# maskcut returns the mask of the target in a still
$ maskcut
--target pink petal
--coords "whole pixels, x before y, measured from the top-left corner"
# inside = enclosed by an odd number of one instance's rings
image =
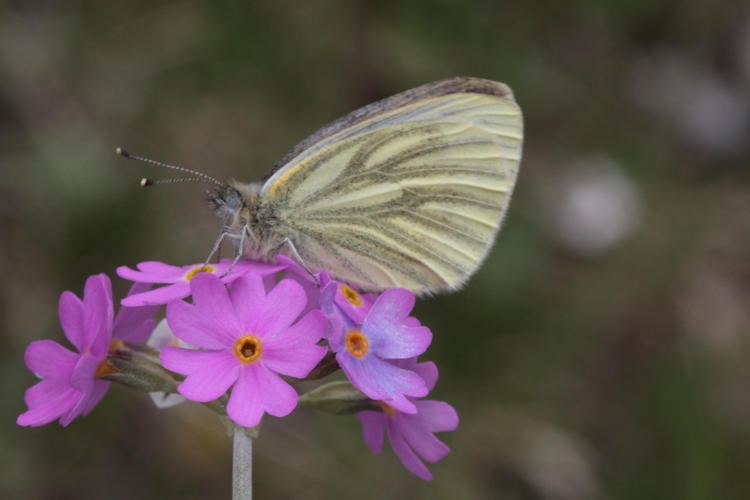
[[[184,268],[153,261],[148,261],[137,264],[138,271],[132,269],[126,266],[117,267],[116,274],[122,278],[133,281],[143,283],[173,283],[182,279],[187,271]]]
[[[254,315],[253,305],[262,300],[265,296],[265,289],[262,278],[257,273],[249,273],[232,282],[230,287],[231,293],[231,298],[235,313],[241,326],[244,331],[249,331],[253,313]]]
[[[251,321],[249,325],[253,331],[260,336],[273,335],[282,330],[287,328],[295,321],[306,305],[306,296],[301,286],[295,281],[288,279],[284,279],[271,290],[267,296],[249,306]]]
[[[60,322],[66,337],[80,353],[85,349],[84,345],[84,336],[83,303],[76,295],[69,291],[64,291],[60,297],[58,310]]]
[[[262,276],[271,275],[285,269],[286,265],[254,261],[249,259],[240,259],[234,266],[232,270],[225,277],[222,281],[230,282],[248,273],[254,273]],[[223,274],[227,268],[231,265],[231,259],[224,259],[216,266],[222,266],[221,272],[217,269],[217,274]]]
[[[263,338],[262,343],[263,348],[262,357],[263,364],[274,371],[280,373],[298,378],[304,378],[320,361],[328,351],[328,347],[315,345],[325,331],[327,321],[325,315],[320,311],[311,311],[293,326],[270,338]]]
[[[176,283],[133,295],[131,295],[121,300],[121,305],[125,307],[136,307],[157,305],[166,304],[172,301],[184,298],[190,295],[190,284],[186,281],[178,281]]]
[[[24,401],[30,409],[45,404],[56,399],[65,392],[72,388],[67,380],[51,378],[43,380],[26,390],[24,397]],[[79,395],[80,391],[74,391]]]
[[[90,353],[85,353],[80,356],[77,362],[70,379],[71,386],[80,391],[88,398],[93,389],[95,379],[94,377],[100,362],[102,362],[103,358],[99,359]]]
[[[393,425],[393,421],[388,421],[388,438],[394,451],[400,459],[403,465],[411,472],[423,479],[428,481],[432,479],[432,474],[409,446],[404,438]]]
[[[106,354],[110,344],[113,319],[113,309],[111,283],[108,277],[102,273],[88,278],[85,286],[83,302],[84,306],[83,317],[84,328],[83,351],[90,350],[92,354],[100,359]]]
[[[121,307],[114,319],[113,326],[113,336],[120,339],[133,341],[131,335],[132,331],[138,329],[143,329],[142,325],[154,315],[159,307],[155,305],[140,307]],[[151,285],[144,283],[135,283],[128,292],[128,296],[130,296],[150,290]]]
[[[257,384],[254,376],[254,372],[243,367],[240,371],[239,377],[233,388],[226,408],[228,416],[237,424],[246,427],[254,427],[259,424],[264,412],[264,406],[262,401],[260,392],[256,388]]]
[[[208,317],[196,306],[188,304],[182,301],[175,301],[168,304],[166,310],[166,317],[169,327],[176,337],[191,345],[208,349],[226,349],[232,347],[237,340],[238,336],[217,329],[212,317]]]
[[[233,353],[225,351],[205,351],[172,347],[165,347],[161,352],[161,361],[165,368],[178,373],[186,374],[187,378],[178,387],[178,391],[185,397],[193,401],[206,402],[216,399],[226,392],[239,376],[240,362]]]
[[[101,400],[106,394],[112,382],[105,380],[95,380],[93,390],[89,396],[82,410],[82,415],[85,416],[89,414],[93,409]]]
[[[244,426],[253,427],[259,423],[263,411],[278,417],[287,416],[296,406],[298,397],[296,391],[278,375],[256,363],[244,366],[236,385],[233,389],[227,409],[228,415],[237,423]]]
[[[135,344],[144,344],[154,330],[156,324],[153,319],[148,319],[135,328],[129,330],[129,332],[123,335],[116,336],[121,340]]]
[[[220,336],[232,343],[244,332],[239,322],[225,285],[216,276],[206,273],[200,273],[191,280],[191,291],[196,309],[208,321],[212,322],[215,336]]]
[[[69,386],[52,380],[43,380],[30,388],[26,391],[25,398],[29,409],[17,417],[16,424],[24,426],[39,426],[47,424],[59,418],[73,407],[80,397],[80,393]]]
[[[26,366],[34,373],[44,378],[48,377],[65,380],[69,379],[78,360],[79,356],[56,342],[49,340],[33,341],[27,348],[24,355]]]
[[[386,417],[383,413],[374,411],[363,411],[356,414],[358,419],[362,425],[363,437],[364,441],[373,452],[378,454],[382,451],[382,447],[386,421]]]

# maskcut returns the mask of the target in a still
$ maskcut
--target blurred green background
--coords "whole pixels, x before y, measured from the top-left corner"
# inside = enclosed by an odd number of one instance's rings
[[[204,259],[220,227],[204,205],[204,187],[196,184],[139,189],[139,178],[169,174],[115,157],[115,146],[221,177],[258,180],[291,146],[322,125],[369,102],[430,81],[460,75],[484,77],[509,83],[525,114],[526,139],[520,178],[505,226],[486,264],[462,291],[419,302],[417,314],[436,334],[425,358],[436,361],[442,374],[432,397],[454,404],[462,420],[457,432],[441,435],[454,451],[432,468],[435,479],[427,484],[406,471],[389,448],[375,456],[364,444],[357,419],[297,411],[288,419],[267,419],[254,456],[257,498],[744,499],[750,495],[750,171],[750,9],[741,2],[678,1],[468,2],[339,1],[207,3],[0,1],[0,271],[0,416],[0,487],[4,497],[34,499],[229,498],[232,444],[212,414],[195,404],[157,411],[145,395],[115,386],[91,415],[63,429],[56,424],[34,429],[16,427],[14,418],[25,409],[22,392],[35,381],[22,362],[27,343],[47,337],[64,342],[57,318],[57,299],[65,288],[81,294],[86,276],[151,259],[186,265]],[[116,294],[124,293],[128,285],[115,277]]]

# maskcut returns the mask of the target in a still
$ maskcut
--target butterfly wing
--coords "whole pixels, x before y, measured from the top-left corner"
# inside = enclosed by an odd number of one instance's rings
[[[421,86],[362,108],[327,126],[301,142],[283,158],[264,183],[260,195],[309,268],[326,270],[334,277],[373,291],[402,286],[416,293],[428,293],[457,288],[477,269],[490,249],[507,208],[517,176],[522,144],[522,115],[507,85],[477,78],[455,78]]]

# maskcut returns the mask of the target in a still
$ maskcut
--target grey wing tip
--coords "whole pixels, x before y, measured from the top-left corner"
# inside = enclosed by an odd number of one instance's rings
[[[435,96],[444,95],[455,93],[475,93],[491,95],[514,100],[513,93],[509,86],[504,83],[477,77],[456,77],[429,83],[416,89],[424,89],[426,94]]]

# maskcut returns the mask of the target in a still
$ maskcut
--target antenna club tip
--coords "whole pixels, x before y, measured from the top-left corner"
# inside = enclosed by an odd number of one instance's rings
[[[117,147],[115,150],[116,154],[120,156],[126,157],[130,157],[130,154],[122,148],[121,147]]]
[[[140,182],[140,186],[142,187],[146,187],[150,186],[154,184],[154,181],[148,178],[142,178]]]

